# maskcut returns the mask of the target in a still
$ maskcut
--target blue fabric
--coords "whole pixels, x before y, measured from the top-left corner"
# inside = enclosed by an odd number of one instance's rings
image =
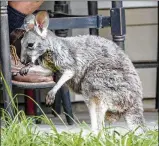
[[[13,8],[8,5],[8,14],[9,28],[9,33],[11,33],[14,29],[19,28],[23,25],[24,18],[27,16],[23,14]]]

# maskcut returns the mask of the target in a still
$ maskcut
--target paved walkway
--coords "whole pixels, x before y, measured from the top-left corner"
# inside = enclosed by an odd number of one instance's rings
[[[62,123],[60,119],[56,117],[56,118],[51,115],[48,115],[48,117],[52,119],[58,132],[67,131],[75,132],[79,132],[83,126],[84,133],[86,133],[90,131],[86,126],[84,128],[84,124],[75,124],[71,126],[68,126],[64,115],[61,115],[61,117],[65,123],[65,125]],[[144,115],[148,128],[153,129],[158,129],[158,112],[145,112]],[[84,121],[87,125],[89,128],[90,124],[90,120],[89,115],[88,113],[79,113],[75,114],[75,116],[76,121],[79,121],[76,123],[82,123]],[[123,131],[123,128],[127,128],[126,122],[125,122],[123,118],[122,118],[117,122],[116,122],[110,126],[116,127],[117,126],[116,130],[120,132],[124,132],[124,133],[128,130]],[[51,130],[50,126],[43,124],[41,124],[37,126],[39,126],[39,130],[41,131],[50,132]],[[109,127],[109,125],[107,122],[106,125],[107,126]],[[119,127],[124,127],[122,128]]]

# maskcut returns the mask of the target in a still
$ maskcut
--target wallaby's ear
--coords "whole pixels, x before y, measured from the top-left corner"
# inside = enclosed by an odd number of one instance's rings
[[[45,11],[40,11],[40,13],[39,11],[35,17],[35,30],[40,36],[45,37],[47,34],[47,29],[49,25],[49,16],[47,12]]]
[[[26,31],[28,31],[34,28],[35,22],[35,16],[33,14],[29,14],[31,15],[26,16],[24,20],[24,27]]]

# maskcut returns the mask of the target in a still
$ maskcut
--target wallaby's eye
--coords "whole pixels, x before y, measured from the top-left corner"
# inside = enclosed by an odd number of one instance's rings
[[[28,43],[28,48],[30,48],[34,46],[34,43]]]

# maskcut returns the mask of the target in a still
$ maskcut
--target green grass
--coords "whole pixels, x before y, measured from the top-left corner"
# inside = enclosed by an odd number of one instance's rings
[[[52,121],[45,116],[45,115],[38,117],[27,117],[23,111],[19,111],[16,115],[13,120],[12,120],[10,115],[4,110],[2,110],[2,120],[5,124],[1,129],[1,145],[4,146],[158,146],[158,131],[156,130],[150,130],[145,133],[145,134],[137,136],[134,135],[134,132],[129,132],[124,135],[119,134],[117,131],[110,132],[111,128],[103,129],[97,136],[90,132],[89,134],[83,136],[83,132],[82,130],[78,133],[65,132],[59,133],[56,129]],[[49,133],[41,132],[38,129],[36,124],[33,123],[35,123],[35,119],[39,119],[40,118],[43,122],[43,123],[47,124],[51,127],[51,131]]]
[[[17,105],[12,101],[18,98],[17,94],[13,99],[12,97],[8,87],[7,89],[9,94],[11,99],[12,99],[11,103],[14,108],[14,117],[8,114],[6,110],[2,109],[1,110],[2,115],[1,120],[2,123],[4,123],[0,130],[1,142],[1,146],[158,146],[158,130],[149,130],[145,133],[141,135],[136,136],[134,133],[136,131],[130,132],[128,132],[124,135],[119,133],[115,130],[112,130],[112,127],[105,128],[104,127],[102,131],[100,131],[98,135],[93,134],[91,131],[86,134],[84,134],[83,129],[85,129],[81,127],[81,131],[77,133],[65,132],[59,133],[53,123],[45,114],[41,109],[43,115],[38,117],[27,117],[24,112],[25,111],[19,111]],[[39,131],[38,129],[38,125],[34,124],[36,119],[41,119],[43,123],[47,124],[51,127],[51,131],[48,133]],[[84,124],[83,127],[85,126],[86,129],[87,124]],[[76,124],[81,124],[78,122],[76,122]],[[123,130],[125,130],[124,127]]]

